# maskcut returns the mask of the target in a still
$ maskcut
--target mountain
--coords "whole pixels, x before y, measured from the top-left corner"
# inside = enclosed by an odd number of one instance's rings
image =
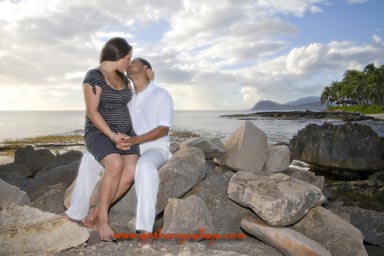
[[[316,101],[316,103],[320,102],[320,97],[316,96],[308,96],[306,97],[300,98],[294,101],[291,101],[284,104],[287,105],[291,105],[295,106],[299,105],[315,103]]]
[[[263,100],[256,103],[252,108],[252,110],[304,110],[302,111],[309,110],[325,110],[326,106],[320,104],[320,97],[314,96],[307,96],[309,97],[305,97],[297,99],[298,100],[288,102],[284,104],[277,103],[273,101],[267,100]]]

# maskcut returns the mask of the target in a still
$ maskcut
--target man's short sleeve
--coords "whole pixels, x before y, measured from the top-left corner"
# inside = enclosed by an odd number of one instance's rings
[[[163,91],[163,92],[159,97],[158,101],[157,102],[157,118],[158,126],[165,126],[170,127],[172,126],[173,118],[173,100],[171,96],[167,91]]]

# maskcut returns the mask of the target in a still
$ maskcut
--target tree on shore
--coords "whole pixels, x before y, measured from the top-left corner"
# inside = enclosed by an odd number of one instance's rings
[[[365,106],[370,105],[384,105],[384,64],[377,68],[373,63],[369,63],[362,71],[354,70],[347,70],[344,74],[342,81],[333,81],[330,86],[325,86],[321,95],[321,104],[325,103],[329,106],[333,103],[355,102],[359,105]]]

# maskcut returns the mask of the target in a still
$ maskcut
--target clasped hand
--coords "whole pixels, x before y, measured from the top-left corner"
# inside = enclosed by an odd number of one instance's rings
[[[129,150],[134,143],[133,142],[133,137],[130,137],[125,134],[118,132],[116,137],[115,140],[116,147],[121,150]]]

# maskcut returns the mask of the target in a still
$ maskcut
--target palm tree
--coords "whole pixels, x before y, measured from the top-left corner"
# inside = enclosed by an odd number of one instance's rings
[[[364,69],[364,73],[366,77],[368,86],[368,91],[370,95],[371,102],[375,103],[373,104],[383,105],[383,95],[382,91],[384,75],[382,66],[378,68],[375,67],[373,63],[369,63]]]
[[[365,83],[364,78],[364,74],[361,72],[357,70],[347,70],[344,74],[343,82],[345,85],[345,93],[347,97],[348,98],[357,102],[358,102],[359,106],[361,104],[364,97],[364,87]]]
[[[331,87],[327,86],[325,86],[322,92],[320,100],[321,105],[324,105],[322,104],[326,103],[328,107],[329,106],[331,102]]]

